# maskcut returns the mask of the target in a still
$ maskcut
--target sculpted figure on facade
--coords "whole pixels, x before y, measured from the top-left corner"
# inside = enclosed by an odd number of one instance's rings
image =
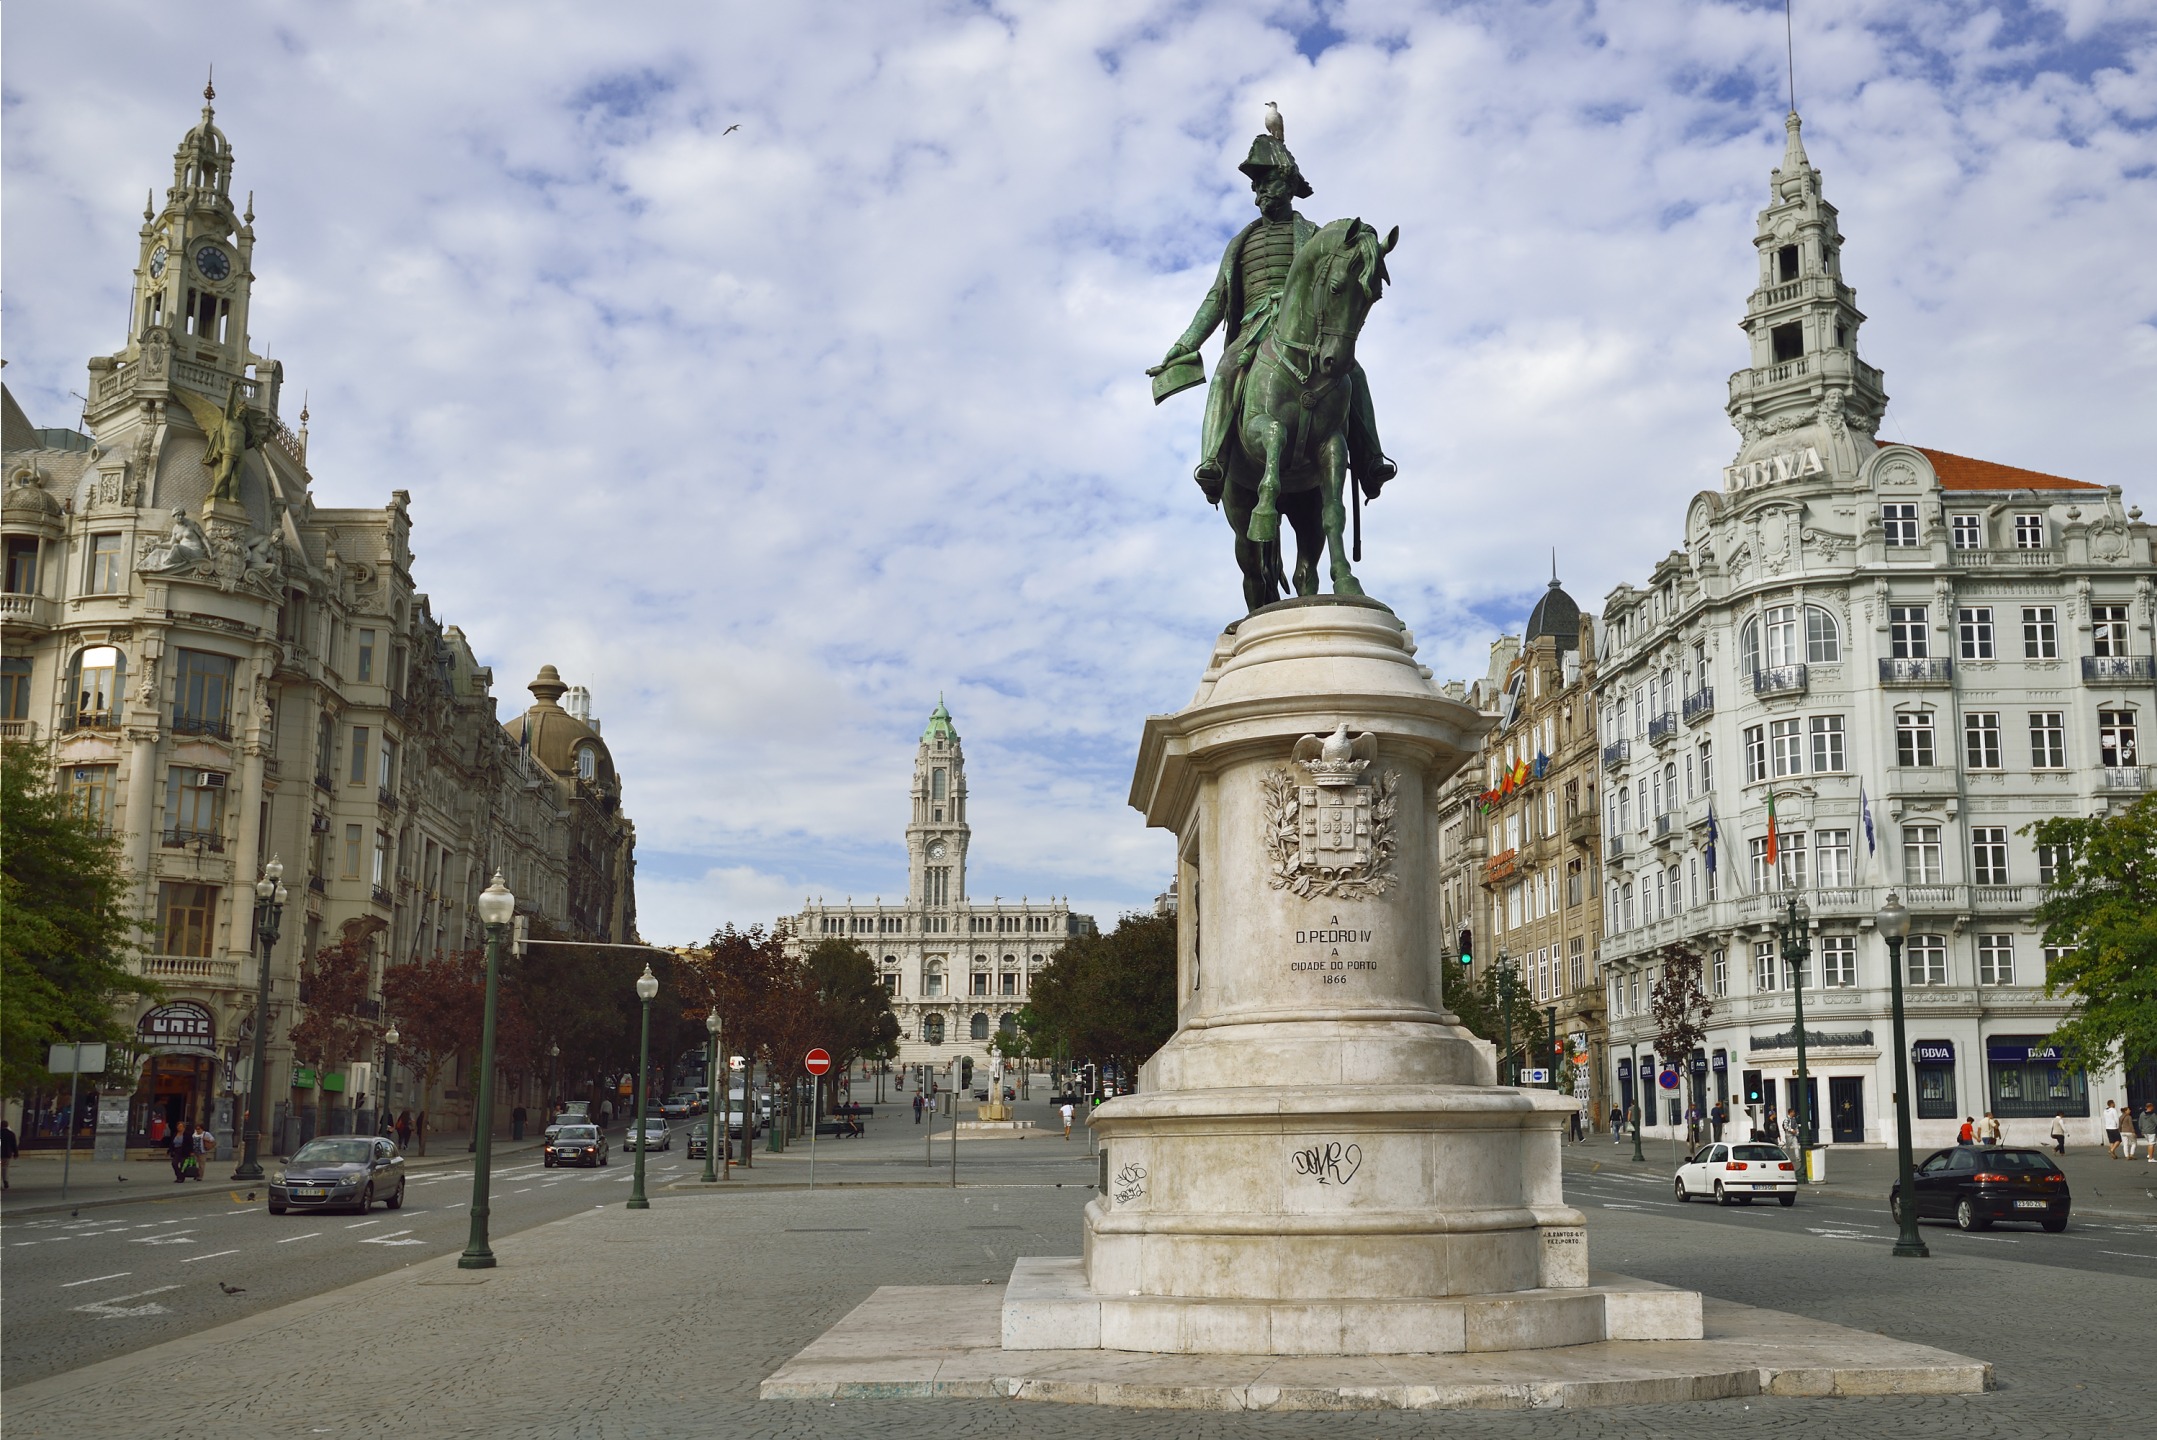
[[[184,506],[175,507],[165,540],[147,549],[138,569],[145,574],[179,574],[195,570],[212,561],[212,546],[201,526],[189,516]]]

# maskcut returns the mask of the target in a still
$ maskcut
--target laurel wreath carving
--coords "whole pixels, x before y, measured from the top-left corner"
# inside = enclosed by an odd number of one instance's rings
[[[1271,889],[1286,889],[1300,898],[1329,897],[1356,899],[1383,897],[1394,885],[1393,861],[1397,843],[1393,828],[1398,804],[1398,773],[1390,770],[1380,773],[1374,780],[1369,859],[1351,865],[1335,867],[1298,863],[1300,799],[1297,781],[1289,770],[1277,768],[1262,778],[1266,817],[1266,845]]]

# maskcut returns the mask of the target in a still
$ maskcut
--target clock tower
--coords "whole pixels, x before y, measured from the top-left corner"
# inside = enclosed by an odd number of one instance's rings
[[[906,832],[909,853],[910,897],[924,914],[924,933],[950,933],[950,912],[966,900],[965,859],[971,830],[966,821],[966,784],[962,746],[941,696],[920,739],[913,776],[911,818]]]
[[[161,212],[146,203],[125,359],[140,359],[145,349],[168,349],[189,386],[220,402],[252,364],[259,379],[276,368],[250,354],[247,343],[253,233],[251,200],[245,214],[236,213],[231,197],[232,151],[214,118],[214,87],[205,87],[201,117],[176,147],[172,184]],[[274,413],[275,396],[250,396]]]

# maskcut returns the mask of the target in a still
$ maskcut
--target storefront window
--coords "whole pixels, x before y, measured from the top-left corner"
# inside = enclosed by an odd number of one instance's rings
[[[2057,1047],[2046,1044],[2044,1036],[1993,1036],[1987,1046],[1989,1109],[2000,1118],[2039,1118],[2057,1115],[2087,1117],[2089,1112],[2086,1078],[2082,1073],[2063,1068]]]

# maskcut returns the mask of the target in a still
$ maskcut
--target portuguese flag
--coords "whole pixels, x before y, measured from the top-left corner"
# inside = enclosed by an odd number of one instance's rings
[[[1767,830],[1765,852],[1766,863],[1770,866],[1777,865],[1779,857],[1779,839],[1774,794],[1771,789],[1767,797]]]

